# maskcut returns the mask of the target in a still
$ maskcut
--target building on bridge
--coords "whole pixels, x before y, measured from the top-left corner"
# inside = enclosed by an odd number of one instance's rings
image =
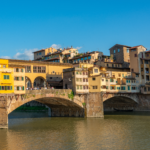
[[[23,83],[19,83],[22,84],[17,86],[22,86],[22,90],[25,83],[25,88],[31,88],[38,87],[40,88],[45,86],[57,88],[63,88],[62,85],[63,73],[63,69],[72,68],[72,65],[67,63],[61,63],[45,62],[31,61],[17,60],[9,59],[8,63],[13,69],[18,68],[19,72],[15,72],[17,78],[15,78],[16,80],[15,79],[16,84],[20,82],[24,82],[24,85]],[[24,72],[20,72],[22,71],[22,68]]]
[[[9,67],[13,69],[14,79],[13,78],[14,82],[14,94],[21,94],[19,95],[24,94],[25,94],[25,66],[21,65],[11,65],[10,63]]]
[[[3,94],[12,95],[14,92],[14,74],[13,69],[8,66],[8,60],[4,59],[0,59],[0,94],[5,95]]]

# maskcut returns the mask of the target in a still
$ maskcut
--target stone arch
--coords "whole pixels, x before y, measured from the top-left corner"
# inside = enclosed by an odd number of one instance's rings
[[[13,101],[10,101],[9,106],[7,110],[8,114],[15,110],[15,109],[28,102],[30,102],[34,100],[41,103],[46,105],[50,107],[52,110],[52,115],[55,116],[84,116],[84,110],[82,106],[82,103],[80,104],[75,101],[68,98],[68,93],[72,92],[69,90],[52,90],[50,89],[46,90],[42,89],[44,90],[29,90],[25,95],[25,97],[17,97],[17,99],[13,99]],[[52,94],[49,94],[50,93]]]
[[[25,77],[25,87],[28,88],[32,88],[32,83],[30,78],[26,76]]]
[[[33,87],[37,87],[41,88],[42,87],[46,87],[46,78],[45,78],[42,76],[38,76],[34,79],[33,83]]]
[[[133,97],[129,96],[125,96],[125,95],[123,96],[115,95],[113,96],[112,96],[106,99],[105,98],[103,102],[104,110],[104,111],[108,110],[109,111],[114,111],[115,109],[122,110],[134,110],[135,108],[138,104],[138,100]]]
[[[137,95],[138,94],[131,93],[133,94],[124,94],[120,93],[116,94],[115,92],[115,94],[107,93],[102,93],[103,101],[104,102],[110,99],[111,98],[124,98],[125,99],[126,98],[132,100],[136,103],[138,104],[139,103],[139,99]]]

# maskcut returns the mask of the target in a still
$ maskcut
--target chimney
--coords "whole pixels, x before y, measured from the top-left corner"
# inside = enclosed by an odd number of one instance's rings
[[[71,48],[73,48],[72,45]]]

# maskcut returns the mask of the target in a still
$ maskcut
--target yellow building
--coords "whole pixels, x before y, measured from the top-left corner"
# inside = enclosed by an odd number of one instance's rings
[[[72,65],[74,66],[72,67],[85,68],[89,68],[94,66],[93,63],[88,63],[80,62]]]
[[[46,62],[32,61],[17,60],[9,59],[9,65],[11,66],[15,66],[17,65],[19,69],[19,65],[21,70],[22,67],[26,67],[24,68],[25,76],[25,87],[33,87],[31,88],[38,87],[53,86],[55,88],[59,88],[61,87],[57,87],[58,83],[63,79],[63,69],[72,68],[72,66],[71,64],[59,63]],[[23,72],[18,72],[20,73],[16,72],[16,77],[23,77],[23,75]],[[22,75],[20,75],[18,74],[22,74]],[[19,83],[18,80],[17,83]],[[24,85],[22,84],[21,84],[22,86]],[[55,86],[54,84],[55,81]],[[53,85],[50,84],[52,83]]]
[[[8,60],[4,59],[0,59],[0,94],[13,94],[14,92],[14,77],[13,70],[12,68],[8,68]]]
[[[14,94],[25,94],[25,66],[19,65],[9,65],[10,68],[13,68],[14,72]]]
[[[51,54],[58,51],[57,50],[57,49],[51,47],[49,48],[43,49],[33,52],[34,54],[34,60],[37,60],[42,57],[46,55]]]

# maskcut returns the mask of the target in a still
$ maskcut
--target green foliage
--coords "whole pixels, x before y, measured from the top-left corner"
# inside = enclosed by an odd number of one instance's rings
[[[35,95],[31,95],[34,97],[35,97]]]
[[[73,100],[74,96],[74,94],[72,90],[70,94],[68,94],[68,98],[72,100]]]
[[[87,106],[86,105],[85,101],[84,103],[82,103],[83,106]]]

